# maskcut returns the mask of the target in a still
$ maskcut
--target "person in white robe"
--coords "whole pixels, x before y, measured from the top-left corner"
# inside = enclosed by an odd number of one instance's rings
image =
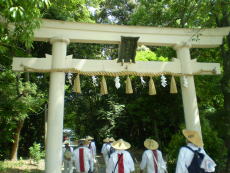
[[[122,139],[118,139],[120,140],[115,141],[112,143],[112,147],[116,150],[110,157],[108,164],[108,168],[106,171],[106,173],[127,173],[134,172],[135,168],[133,160],[129,152],[124,150],[126,150],[130,148],[131,146],[130,144]]]
[[[159,150],[158,149],[159,145],[155,140],[151,139],[146,139],[144,142],[144,146],[148,149],[146,150],[145,150],[142,156],[141,164],[140,165],[141,173],[145,170],[143,169],[147,169],[147,173],[163,173],[167,172],[166,166],[166,162],[164,160],[162,156],[162,152]]]
[[[191,148],[193,150],[199,150],[200,153],[204,154],[204,158],[201,164],[201,169],[202,167],[205,171],[206,172],[215,172],[216,163],[215,163],[205,151],[203,147],[204,145],[202,140],[198,132],[196,131],[184,129],[182,132],[185,137],[187,141],[187,146]],[[186,168],[190,165],[194,155],[194,152],[190,150],[190,149],[182,146],[179,152],[176,168],[176,173],[188,173],[188,169]]]
[[[85,139],[80,139],[79,142],[79,146],[75,151],[74,149],[73,156],[73,162],[77,173],[85,173],[92,172],[93,170],[93,158],[91,152],[88,147],[89,143],[90,142]]]
[[[90,149],[93,159],[93,166],[95,169],[94,163],[95,165],[97,161],[96,158],[96,145],[94,140],[93,142],[94,138],[90,136],[86,136],[86,140],[90,141],[89,142],[88,148]]]
[[[104,159],[106,167],[107,167],[109,158],[110,158],[111,153],[112,155],[113,148],[111,148],[112,146],[111,147],[112,142],[114,142],[115,141],[113,137],[109,138],[107,138],[102,141],[106,143],[105,144],[103,147],[102,152]]]
[[[64,146],[62,154],[62,159],[64,166],[64,173],[72,173],[73,171],[72,156],[73,158],[73,148],[68,145],[70,144],[69,141],[64,141]]]

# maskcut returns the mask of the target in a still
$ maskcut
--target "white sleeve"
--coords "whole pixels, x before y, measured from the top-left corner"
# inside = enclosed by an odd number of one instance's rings
[[[162,170],[162,172],[164,172],[163,170],[167,170],[166,163],[164,160],[162,155],[162,152],[158,150],[159,157],[158,157],[158,162],[161,170]],[[162,170],[162,169],[164,169]]]
[[[141,170],[144,170],[146,168],[147,162],[147,155],[145,151],[142,155],[142,158],[140,166]]]
[[[102,155],[105,147],[105,144],[103,144],[101,150]]]
[[[109,172],[105,172],[107,173],[110,172],[108,173],[112,173],[112,172],[115,166],[113,161],[113,157],[110,157],[108,163],[108,169],[105,169]]]
[[[134,162],[130,154],[131,153],[127,153],[128,160],[130,169],[130,170],[132,173],[135,169]]]
[[[92,145],[93,149],[94,156],[96,156],[96,146],[94,141],[93,143],[93,147]]]
[[[216,164],[208,154],[203,150],[204,156],[204,158],[201,164],[201,168],[205,169],[206,172],[215,172],[215,170]]]
[[[184,161],[186,161],[185,154],[184,155],[186,148],[182,147],[179,152],[177,163],[176,168],[176,173],[188,173],[186,166],[186,162]]]

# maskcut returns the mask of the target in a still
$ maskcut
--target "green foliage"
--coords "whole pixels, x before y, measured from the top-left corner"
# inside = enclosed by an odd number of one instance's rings
[[[40,18],[41,16],[40,9],[44,7],[49,4],[49,0],[37,0],[23,1],[19,2],[15,0],[6,0],[0,2],[1,12],[1,19],[0,30],[1,34],[0,39],[0,52],[5,53],[3,52],[9,51],[16,48],[16,49],[20,49],[20,47],[15,43],[24,43],[24,44],[27,48],[31,47],[32,43],[33,31],[35,28],[39,27],[40,23]],[[15,42],[14,45],[10,43]]]
[[[28,82],[24,82],[22,78],[20,78],[20,73],[17,74],[12,72],[11,70],[7,70],[0,73],[0,98],[1,96],[0,105],[0,125],[3,132],[1,136],[5,139],[0,141],[0,146],[3,147],[8,144],[14,141],[14,137],[16,127],[17,128],[19,121],[23,121],[27,118],[30,113],[35,113],[40,110],[40,106],[44,103],[45,99],[43,94],[37,90],[37,86],[33,83]],[[9,150],[1,150],[1,157],[5,157],[9,154]]]
[[[168,61],[168,58],[166,58],[162,56],[159,57],[155,54],[157,53],[155,53],[148,48],[144,46],[143,46],[139,48],[138,49],[136,53],[136,61]]]
[[[135,8],[136,4],[134,1],[128,0],[105,0],[100,3],[100,7],[99,10],[97,10],[95,18],[96,18],[97,23],[109,23],[124,24],[128,24],[130,17],[132,13]]]
[[[100,2],[104,1],[102,0],[90,0],[92,1],[84,0],[53,0],[50,5],[47,11],[45,12],[44,17],[45,18],[52,19],[63,20],[83,22],[87,22],[94,23],[93,16],[89,9],[93,8],[97,8]]]
[[[36,163],[40,163],[39,162],[43,157],[44,159],[45,154],[44,151],[41,151],[41,147],[39,143],[38,145],[36,142],[32,144],[34,145],[30,147],[29,150],[30,158],[34,160],[33,161]]]

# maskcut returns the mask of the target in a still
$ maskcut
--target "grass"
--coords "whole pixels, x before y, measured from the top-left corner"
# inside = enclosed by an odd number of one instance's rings
[[[23,160],[13,161],[9,161],[5,160],[7,161],[0,161],[0,172],[3,173],[43,173],[44,171],[44,162],[42,159],[38,165],[32,164],[33,163],[29,160]]]

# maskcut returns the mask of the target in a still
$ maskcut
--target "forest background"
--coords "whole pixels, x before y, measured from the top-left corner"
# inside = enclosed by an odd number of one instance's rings
[[[224,0],[105,0],[32,0],[28,1],[12,0],[1,0],[0,5],[0,102],[0,160],[8,159],[16,160],[20,157],[25,158],[29,157],[29,149],[34,142],[39,143],[44,149],[45,133],[45,117],[47,110],[49,79],[49,73],[14,73],[11,66],[13,57],[44,57],[46,53],[51,54],[51,45],[47,42],[33,42],[33,30],[39,27],[42,18],[70,21],[111,24],[152,26],[161,27],[194,28],[209,28],[230,26],[230,0]],[[186,143],[180,131],[185,127],[184,120],[183,106],[179,80],[177,78],[178,94],[169,94],[169,86],[162,87],[159,76],[154,79],[157,92],[157,96],[148,96],[148,86],[143,86],[139,77],[132,76],[132,85],[135,93],[131,95],[125,94],[125,79],[121,77],[121,89],[116,89],[114,85],[114,78],[106,77],[109,94],[102,96],[99,91],[99,87],[93,85],[91,77],[81,76],[82,94],[73,93],[73,81],[76,74],[66,74],[65,99],[65,110],[64,127],[72,129],[78,138],[90,135],[94,137],[99,149],[105,136],[112,136],[117,139],[122,138],[131,143],[133,150],[144,150],[143,142],[146,138],[151,137],[158,141],[167,161],[170,172],[174,170],[178,152],[180,147]],[[230,36],[229,34],[220,47],[209,49],[191,49],[191,57],[200,62],[216,62],[221,63],[222,75],[216,76],[195,76],[195,83],[203,136],[206,150],[217,163],[217,172],[228,172],[230,164]],[[116,59],[118,55],[118,45],[82,44],[75,44],[71,43],[68,47],[68,55],[72,53],[74,58],[95,59]],[[162,47],[140,47],[137,52],[136,60],[149,61],[168,61],[177,56],[172,48]],[[8,26],[13,23],[15,27],[13,29]],[[168,83],[170,78],[166,76]],[[144,77],[145,82],[149,80]]]

